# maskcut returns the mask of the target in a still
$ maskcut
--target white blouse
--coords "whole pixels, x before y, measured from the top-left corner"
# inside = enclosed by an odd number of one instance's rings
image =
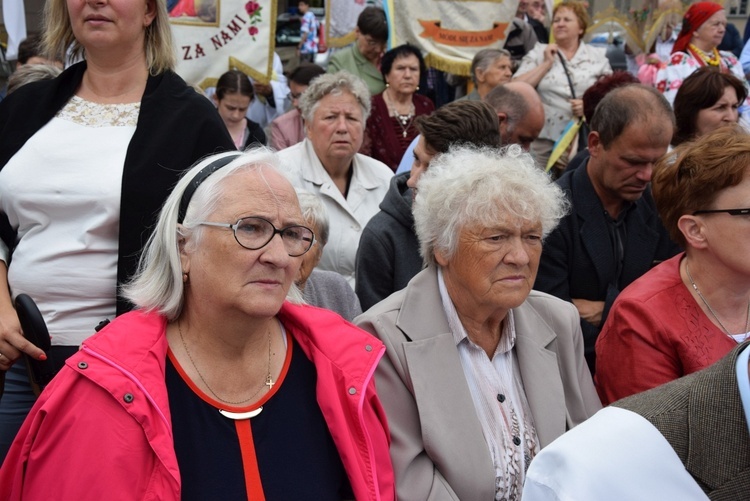
[[[539,138],[557,141],[560,137],[565,127],[573,117],[571,105],[569,101],[572,97],[569,83],[564,69],[560,59],[556,55],[552,67],[540,81],[536,88],[543,104],[545,115],[545,122]],[[594,47],[581,42],[573,58],[566,63],[575,91],[576,98],[581,99],[584,93],[600,76],[613,73],[604,48]],[[544,51],[548,44],[537,43],[533,49],[525,55],[515,76],[519,76],[541,65],[544,59]]]
[[[91,335],[99,321],[115,316],[121,183],[127,149],[136,127],[140,104],[104,105],[88,102],[75,95],[56,116],[29,139],[0,172],[0,210],[6,214],[13,228],[17,230],[17,244],[10,262],[8,277],[12,295],[26,293],[35,300],[46,322],[54,345],[76,346]],[[0,258],[7,263],[10,258],[8,248],[0,243]]]

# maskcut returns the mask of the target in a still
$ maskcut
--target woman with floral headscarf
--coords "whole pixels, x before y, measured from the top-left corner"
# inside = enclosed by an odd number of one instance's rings
[[[748,87],[743,70],[736,57],[729,52],[719,51],[717,47],[721,42],[725,32],[727,22],[726,13],[722,5],[712,2],[700,2],[691,5],[685,14],[682,23],[682,28],[674,45],[669,63],[658,71],[656,78],[656,87],[673,105],[676,94],[684,79],[697,69],[704,66],[712,67],[721,72],[734,74]]]

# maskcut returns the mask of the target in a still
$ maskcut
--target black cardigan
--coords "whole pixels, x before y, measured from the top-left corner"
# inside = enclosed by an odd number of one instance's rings
[[[195,92],[175,73],[168,71],[156,76],[149,76],[142,100],[136,129],[127,150],[122,177],[117,280],[117,315],[132,309],[132,305],[121,297],[119,287],[134,274],[142,250],[155,223],[162,205],[183,172],[201,158],[213,153],[236,149],[219,115],[209,100]],[[78,89],[86,67],[85,61],[69,67],[56,79],[29,84],[20,88],[0,103],[0,170],[4,167],[13,155],[65,105]],[[15,246],[16,228],[10,228],[6,214],[1,214],[0,235],[12,250]]]

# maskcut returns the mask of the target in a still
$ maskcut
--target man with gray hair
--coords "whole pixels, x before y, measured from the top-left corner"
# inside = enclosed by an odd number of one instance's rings
[[[473,83],[475,88],[467,95],[460,100],[480,101],[493,89],[499,85],[510,82],[513,74],[511,56],[507,50],[503,49],[483,49],[476,53],[472,61],[470,70]]]
[[[529,151],[530,145],[538,136],[544,124],[544,108],[537,92],[532,86],[523,82],[514,81],[496,87],[485,96],[484,101],[494,108],[498,116],[502,141],[502,145],[519,144],[525,151]]]
[[[680,250],[670,239],[658,216],[649,186],[654,163],[667,152],[673,132],[675,120],[670,106],[660,92],[638,83],[612,90],[598,105],[591,122],[588,143],[590,158],[577,169],[563,175],[557,182],[566,192],[572,204],[572,211],[549,236],[544,247],[535,289],[546,292],[573,303],[580,313],[586,359],[593,374],[595,369],[595,342],[613,303],[620,291],[655,265],[675,255]]]

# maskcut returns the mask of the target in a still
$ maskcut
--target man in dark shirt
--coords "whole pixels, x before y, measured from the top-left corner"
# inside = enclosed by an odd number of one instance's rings
[[[571,211],[545,241],[535,288],[572,302],[580,312],[586,358],[593,375],[595,368],[595,341],[612,305],[621,290],[658,263],[676,254],[680,250],[669,238],[659,219],[649,187],[654,163],[667,152],[674,128],[674,116],[668,103],[660,93],[653,88],[634,84],[611,91],[600,103],[595,111],[588,140],[590,158],[579,168],[562,176],[557,182],[566,192],[572,205]]]

